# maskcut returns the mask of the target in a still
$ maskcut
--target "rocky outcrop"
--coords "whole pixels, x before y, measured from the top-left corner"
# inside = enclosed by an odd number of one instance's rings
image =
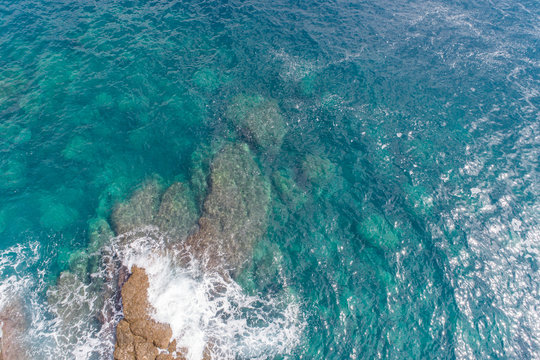
[[[277,102],[266,99],[259,95],[250,96],[244,95],[239,95],[233,99],[232,104],[228,107],[226,115],[232,122],[244,137],[250,142],[260,147],[264,150],[278,151],[281,146],[285,135],[287,131],[284,119],[280,112]]]
[[[27,330],[28,325],[21,300],[20,298],[9,303],[0,310],[0,360],[23,360],[30,359],[27,349],[23,341],[23,337]]]
[[[191,253],[207,261],[207,265],[212,268],[223,267],[230,270],[230,274],[235,277],[244,264],[251,258],[255,241],[263,235],[266,228],[268,208],[270,200],[270,185],[262,175],[247,145],[243,144],[229,144],[224,147],[211,164],[210,175],[210,191],[204,202],[203,214],[199,221],[199,231],[188,238],[186,244]]]
[[[122,302],[124,313],[124,318],[119,323],[116,330],[116,344],[114,354],[114,360],[148,360],[165,359],[178,360],[186,358],[179,352],[177,352],[175,340],[171,341],[172,331],[169,325],[156,322],[150,317],[151,307],[148,301],[147,292],[149,285],[148,277],[143,269],[133,265],[131,275],[122,288]]]

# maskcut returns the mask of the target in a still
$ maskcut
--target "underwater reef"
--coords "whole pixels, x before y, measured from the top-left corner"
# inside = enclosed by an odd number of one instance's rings
[[[185,345],[191,341],[188,334],[191,324],[186,324],[180,331],[169,320],[158,322],[154,283],[157,274],[183,268],[191,270],[210,304],[224,302],[243,303],[247,310],[233,312],[232,320],[246,312],[268,311],[255,309],[268,300],[250,298],[235,281],[239,280],[249,288],[251,271],[277,273],[278,249],[273,249],[274,259],[264,260],[263,265],[253,268],[254,251],[259,241],[266,234],[270,212],[271,192],[271,179],[261,173],[256,154],[279,151],[286,131],[284,120],[276,102],[257,95],[241,95],[233,98],[225,114],[234,131],[227,136],[217,136],[209,146],[202,145],[192,156],[191,179],[180,177],[167,180],[158,175],[151,175],[133,189],[127,199],[117,202],[119,188],[107,188],[101,196],[97,215],[88,222],[88,246],[70,254],[66,258],[67,266],[49,287],[46,293],[49,310],[55,318],[55,343],[73,353],[86,353],[93,343],[85,343],[90,333],[95,341],[109,339],[99,352],[101,357],[113,356],[116,360],[139,359],[204,359],[217,358],[224,353],[219,335],[196,333],[197,339],[205,342],[190,351]],[[23,333],[29,329],[29,316],[22,302],[15,301],[4,308],[0,316],[2,326],[1,359],[31,359],[24,351]],[[149,258],[171,263],[169,268],[158,270],[144,268],[152,264]],[[172,290],[187,293],[197,289],[166,285],[162,293]],[[265,318],[271,328],[281,329]],[[254,331],[255,342],[260,335]],[[261,308],[268,308],[272,301]]]
[[[125,203],[119,205],[113,212],[112,219],[117,234],[129,234],[123,239],[128,242],[141,227],[154,224],[168,240],[170,248],[186,249],[189,254],[203,262],[206,269],[219,271],[225,279],[234,278],[251,258],[256,240],[265,232],[270,194],[269,182],[263,178],[250,150],[246,144],[225,144],[211,162],[208,183],[208,193],[204,202],[203,211],[195,231],[187,237],[189,230],[194,228],[194,204],[190,199],[190,192],[187,188],[188,184],[174,183],[161,194],[159,180],[154,179],[148,182]],[[137,359],[184,359],[185,349],[177,349],[175,340],[171,340],[172,332],[169,325],[156,322],[150,316],[152,311],[147,299],[148,279],[144,269],[133,266],[128,279],[123,285],[121,291],[123,318],[119,323],[116,330],[116,343],[114,355],[116,360]],[[210,358],[208,347],[203,358]]]

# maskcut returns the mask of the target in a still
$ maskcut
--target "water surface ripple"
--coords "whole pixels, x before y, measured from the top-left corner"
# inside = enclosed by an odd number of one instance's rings
[[[237,358],[340,359],[540,359],[540,190],[539,186],[540,130],[540,5],[535,1],[258,1],[0,0],[0,313],[16,303],[24,309],[29,327],[25,340],[32,359],[81,359],[112,358],[112,329],[92,320],[93,287],[106,276],[104,268],[95,268],[79,286],[62,292],[60,272],[73,269],[80,253],[111,254],[111,243],[95,248],[91,240],[103,220],[110,223],[111,211],[150,178],[158,178],[165,184],[188,183],[199,213],[208,190],[209,163],[223,143],[247,143],[270,193],[267,227],[253,249],[252,262],[230,287],[233,311],[203,316],[233,319],[238,335],[224,337],[222,348],[238,349]],[[64,317],[53,300],[63,296],[62,305],[78,301],[89,306]],[[202,289],[192,279],[170,278],[164,283]],[[64,333],[71,325],[79,338],[73,342]],[[249,318],[249,312],[275,320]]]

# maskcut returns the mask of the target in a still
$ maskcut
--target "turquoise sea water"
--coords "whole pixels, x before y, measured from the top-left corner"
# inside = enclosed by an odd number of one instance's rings
[[[199,322],[206,316],[237,319],[234,337],[202,327],[200,339],[216,341],[216,349],[234,349],[221,357],[275,359],[531,359],[540,357],[540,203],[539,199],[540,111],[540,5],[534,1],[202,1],[86,1],[0,0],[0,310],[17,303],[26,321],[25,343],[33,359],[112,359],[112,333],[86,308],[67,315],[58,310],[72,303],[95,302],[90,289],[98,284],[99,265],[78,285],[55,296],[61,272],[75,272],[77,254],[110,246],[112,234],[97,246],[91,240],[97,224],[110,223],[113,210],[151,179],[158,178],[164,189],[178,181],[190,188],[195,218],[203,213],[212,159],[228,144],[247,144],[269,195],[266,225],[249,250],[249,263],[236,278],[231,303],[249,303],[233,314],[223,309],[191,320]],[[171,318],[184,323],[187,315],[179,308]],[[71,326],[80,330],[74,340],[64,333]],[[193,283],[168,283],[192,289]]]

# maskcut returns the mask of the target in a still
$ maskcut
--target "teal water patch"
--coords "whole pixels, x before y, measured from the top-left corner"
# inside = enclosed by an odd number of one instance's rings
[[[227,255],[236,266],[233,301],[245,301],[253,307],[236,307],[250,314],[247,328],[234,328],[256,351],[237,341],[229,349],[243,349],[235,357],[247,359],[272,347],[275,359],[536,358],[540,349],[539,308],[538,124],[537,23],[538,6],[530,2],[399,3],[386,1],[351,4],[326,2],[172,3],[110,1],[97,4],[25,0],[0,3],[0,204],[0,315],[15,308],[35,320],[28,329],[30,358],[112,358],[112,330],[117,310],[110,302],[105,322],[95,298],[115,299],[113,254],[111,238],[124,232],[157,227],[165,240],[181,242],[211,223],[213,233],[228,237],[219,244],[225,250],[239,238],[239,254]],[[295,323],[295,341],[270,326]],[[293,322],[289,307],[271,307],[275,304],[296,304]],[[260,334],[273,334],[275,342],[265,343]],[[248,297],[266,299],[257,306]],[[183,284],[203,286],[191,279]]]

